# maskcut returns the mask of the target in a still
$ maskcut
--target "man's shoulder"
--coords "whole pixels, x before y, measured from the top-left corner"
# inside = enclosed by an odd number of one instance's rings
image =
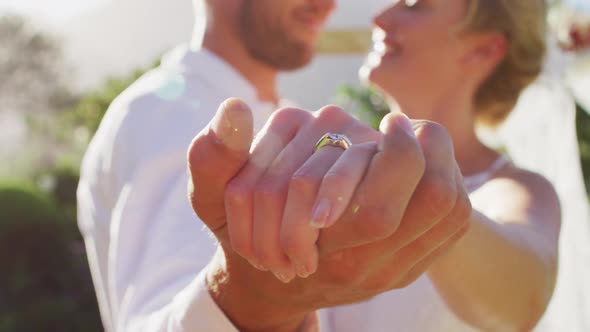
[[[190,123],[194,125],[207,123],[214,113],[216,109],[210,109],[220,102],[213,91],[197,76],[189,76],[181,72],[159,67],[146,73],[130,86],[114,100],[106,113],[101,126],[106,128],[114,134],[122,130],[129,135],[137,134],[141,136],[147,131],[154,133],[172,130],[181,130]]]
[[[126,168],[133,168],[133,164],[146,161],[168,153],[183,153],[192,139],[212,118],[219,103],[214,92],[198,77],[187,75],[180,71],[159,67],[149,71],[132,84],[114,100],[107,111],[87,152],[86,159],[97,160],[105,159],[112,163],[119,163],[121,158],[125,159]]]

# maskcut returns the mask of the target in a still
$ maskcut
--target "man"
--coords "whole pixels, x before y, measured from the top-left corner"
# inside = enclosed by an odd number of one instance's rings
[[[191,48],[177,49],[164,59],[161,67],[147,74],[120,96],[110,108],[85,157],[78,194],[79,202],[79,224],[86,241],[91,268],[106,331],[142,329],[135,318],[163,308],[207,264],[215,249],[214,242],[203,233],[186,199],[186,150],[193,136],[208,123],[220,103],[230,96],[240,97],[255,109],[255,121],[258,128],[277,107],[276,79],[279,71],[299,68],[311,61],[315,42],[322,26],[335,6],[334,0],[246,1],[239,0],[207,1],[195,0],[197,10],[206,9],[207,22],[198,22]],[[173,254],[181,256],[182,251],[195,256],[189,261],[178,261],[169,265],[161,261],[163,255]],[[167,241],[175,245],[172,253],[151,251]],[[154,313],[146,324],[162,319],[158,324],[165,324],[167,313]],[[198,241],[210,244],[209,251],[193,246]],[[162,234],[158,227],[169,227],[173,232]],[[171,218],[176,219],[177,225],[164,225]],[[165,270],[170,276],[157,275]],[[196,273],[187,278],[187,270]]]
[[[277,106],[276,78],[279,71],[299,68],[311,60],[316,39],[324,22],[335,6],[335,0],[206,0],[207,22],[197,34],[191,48],[177,50],[165,59],[160,67],[141,78],[112,104],[85,157],[78,191],[80,228],[83,234],[104,324],[107,331],[254,331],[291,331],[317,328],[313,313],[315,309],[361,300],[409,282],[429,264],[425,262],[417,269],[392,272],[359,288],[342,287],[357,276],[361,263],[374,265],[383,258],[379,253],[405,239],[383,241],[359,251],[350,250],[350,255],[331,257],[309,284],[296,282],[284,285],[271,274],[259,271],[242,259],[228,244],[227,234],[220,234],[210,216],[224,216],[224,188],[241,164],[222,152],[228,152],[222,128],[239,119],[232,131],[237,138],[241,161],[246,160],[252,132],[260,129]],[[398,115],[390,118],[382,133],[364,133],[386,138],[389,153],[399,150],[414,157],[412,171],[396,169],[403,175],[420,182],[419,190],[404,190],[404,206],[412,200],[416,217],[427,222],[450,219],[439,215],[419,218],[419,207],[435,182],[445,183],[439,197],[446,197],[440,213],[456,216],[443,235],[450,245],[464,232],[469,206],[466,197],[458,197],[453,168],[439,165],[456,165],[433,150],[453,151],[443,131],[423,123],[420,136],[399,133],[412,131],[408,122]],[[398,226],[385,215],[375,217],[362,237],[346,229],[329,237],[327,245],[339,250],[388,237]],[[298,111],[278,113],[270,127],[271,133],[278,121],[293,126],[308,124],[319,130],[332,128],[334,121],[352,125],[357,122],[340,110],[329,108],[317,114]],[[219,246],[195,215],[186,197],[186,150],[194,135],[202,129],[202,134],[196,139],[191,152],[193,179],[199,179],[191,196],[209,198],[192,204],[219,240]],[[382,206],[392,205],[390,197],[368,185],[365,198]],[[345,215],[342,225],[357,225],[368,218],[366,214]],[[243,99],[253,111],[251,115],[241,103],[232,101],[223,104],[218,113],[213,113],[225,99],[232,96]],[[388,174],[382,167],[369,178],[372,185]],[[431,261],[439,253],[423,243],[419,243]],[[408,236],[417,238],[418,229],[411,229]],[[321,301],[322,293],[332,295],[331,300]],[[284,308],[275,300],[287,297]],[[402,137],[402,143],[391,143],[395,137]],[[302,288],[314,292],[309,294],[298,293]],[[231,265],[232,273],[222,270]]]

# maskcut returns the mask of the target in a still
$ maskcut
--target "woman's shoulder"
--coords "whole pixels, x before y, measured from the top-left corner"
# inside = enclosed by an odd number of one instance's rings
[[[519,167],[512,162],[508,162],[505,166],[496,173],[487,183],[491,186],[497,185],[499,187],[509,186],[516,188],[520,188],[532,194],[538,193],[540,195],[544,194],[558,197],[551,182],[542,175],[538,173]]]
[[[473,192],[471,196],[474,206],[496,213],[503,211],[511,215],[515,213],[530,214],[558,220],[561,213],[559,199],[557,194],[553,186],[546,178],[539,174],[519,167],[512,162],[508,162],[477,190]]]

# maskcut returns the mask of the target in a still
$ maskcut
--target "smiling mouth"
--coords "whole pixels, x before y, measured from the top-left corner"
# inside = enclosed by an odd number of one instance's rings
[[[321,15],[310,12],[304,10],[295,13],[294,16],[295,20],[306,28],[314,32],[320,32],[324,26],[325,20]]]
[[[381,41],[383,42],[374,43],[373,46],[372,53],[377,54],[382,57],[389,56],[398,56],[402,54],[402,50],[401,46],[397,43],[393,42],[389,42]]]
[[[376,29],[373,34],[373,47],[372,52],[381,56],[397,56],[401,54],[402,50],[401,45],[391,38],[387,37],[384,31],[380,29]]]

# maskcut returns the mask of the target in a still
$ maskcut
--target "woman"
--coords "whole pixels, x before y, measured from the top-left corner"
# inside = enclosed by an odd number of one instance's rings
[[[539,175],[520,169],[500,154],[481,143],[476,134],[477,124],[498,125],[510,113],[523,89],[536,78],[542,68],[545,49],[545,3],[540,0],[521,1],[441,0],[398,1],[386,9],[376,19],[375,47],[361,73],[386,96],[391,106],[401,110],[411,118],[432,120],[445,126],[453,139],[456,159],[462,171],[474,208],[471,229],[450,253],[433,265],[425,275],[405,289],[381,295],[361,305],[372,307],[370,316],[360,319],[354,315],[356,305],[332,309],[326,313],[334,331],[386,331],[393,326],[400,331],[450,331],[469,330],[474,327],[485,330],[531,330],[541,316],[550,298],[556,275],[556,262],[561,210],[552,186]]]
[[[537,77],[542,67],[545,49],[545,5],[543,1],[469,1],[405,0],[390,6],[376,18],[375,48],[362,72],[370,82],[387,96],[391,105],[400,109],[411,117],[432,120],[445,126],[453,139],[456,159],[462,171],[476,213],[472,219],[472,228],[451,252],[432,266],[426,275],[403,291],[383,295],[371,301],[382,315],[401,310],[402,330],[429,331],[455,331],[468,328],[464,323],[485,330],[501,330],[532,329],[548,302],[555,278],[560,215],[558,202],[552,187],[540,176],[518,168],[502,156],[479,141],[476,134],[477,124],[497,125],[510,113],[523,89]],[[527,305],[518,300],[528,297],[532,291],[537,296],[536,301]],[[346,315],[347,308],[333,310],[336,316]],[[522,317],[529,317],[529,326],[520,323]],[[384,330],[383,326],[365,330]],[[335,330],[344,330],[340,324]]]

